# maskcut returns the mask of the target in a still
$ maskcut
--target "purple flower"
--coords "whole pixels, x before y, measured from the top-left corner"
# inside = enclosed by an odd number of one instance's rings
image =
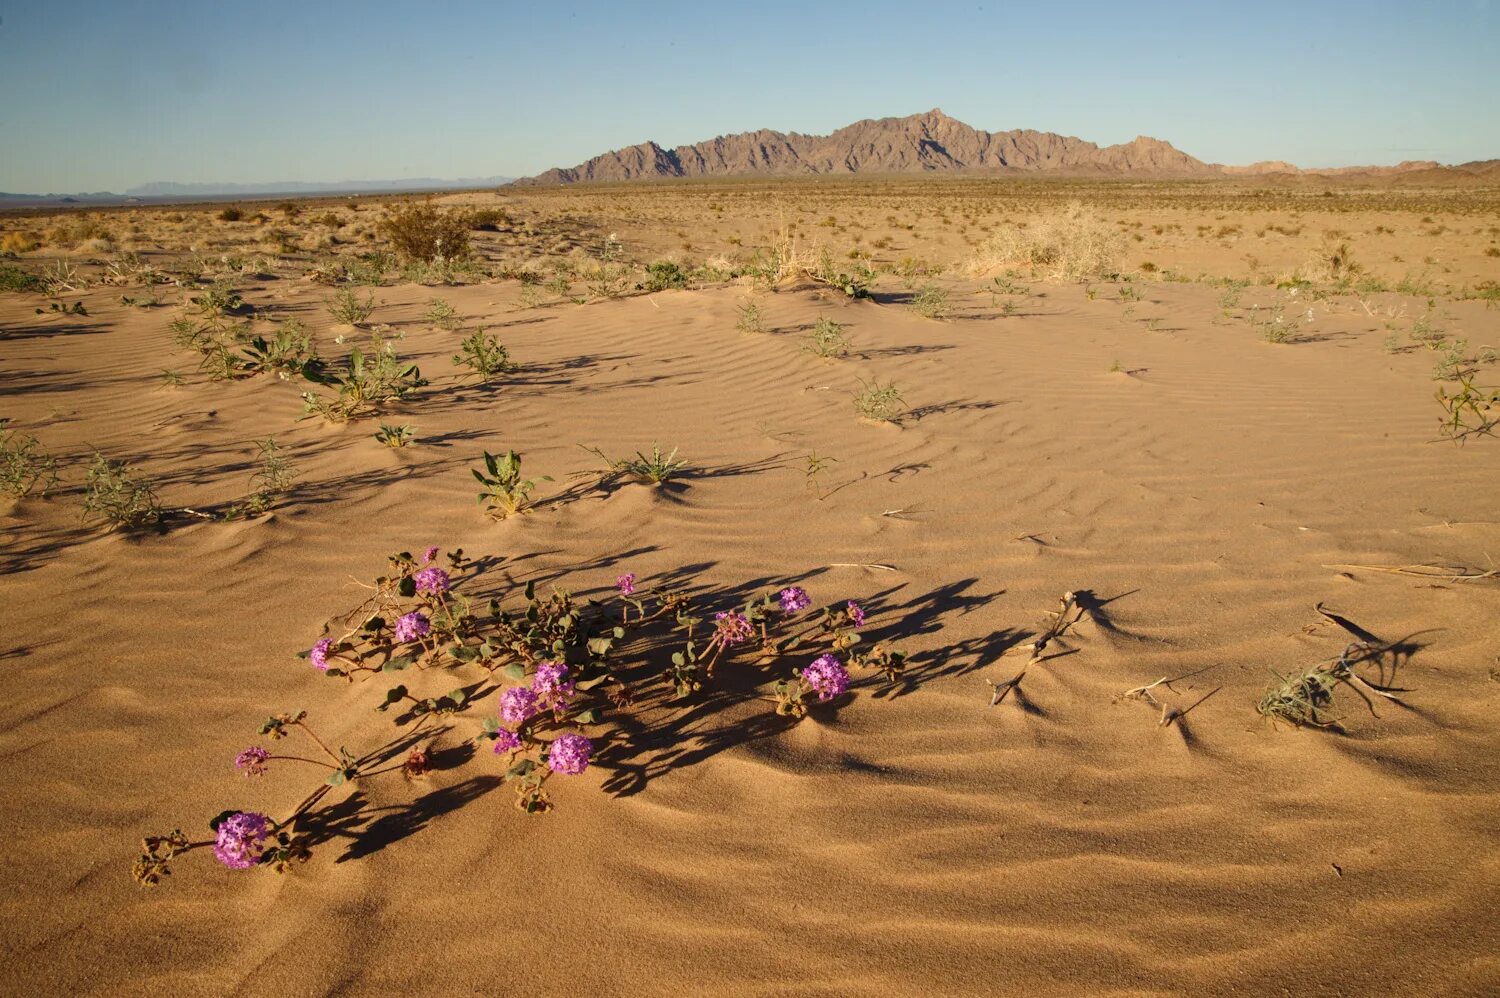
[[[724,645],[732,645],[741,644],[751,639],[754,633],[752,624],[743,614],[736,612],[720,612],[715,615],[716,625],[716,635]]]
[[[789,616],[807,608],[811,603],[810,598],[805,590],[799,587],[789,587],[782,590],[779,595],[782,611]]]
[[[636,587],[635,585],[637,577],[634,573],[627,573],[617,577],[617,587],[622,595],[627,596],[634,594]]]
[[[245,775],[249,777],[263,775],[267,769],[265,764],[269,757],[268,751],[261,746],[252,746],[242,751],[235,759],[235,766],[239,769],[245,770]]]
[[[248,869],[257,865],[264,850],[264,841],[270,834],[269,819],[265,815],[253,812],[238,812],[221,821],[217,829],[217,836],[213,851],[217,859],[224,865],[232,869]]]
[[[415,573],[413,579],[417,592],[439,594],[446,593],[450,588],[450,579],[446,572],[436,566],[430,566]]]
[[[820,656],[801,671],[801,679],[816,692],[821,702],[827,702],[847,692],[850,680],[849,674],[839,659],[829,653]]]
[[[849,601],[846,608],[848,616],[854,627],[858,628],[863,626],[866,618],[865,612],[855,601]]]
[[[423,561],[424,563],[431,563],[436,557],[440,550],[438,546],[434,545],[427,548],[424,554]]]
[[[316,642],[309,652],[309,659],[316,669],[320,671],[328,671],[328,657],[333,645],[332,639],[325,638]]]
[[[547,764],[552,771],[564,775],[577,775],[583,772],[588,766],[593,747],[591,742],[587,737],[572,733],[566,733],[557,737],[549,746]]]
[[[419,612],[412,612],[399,617],[395,623],[394,632],[395,640],[399,643],[408,643],[428,634],[430,630],[430,624],[427,617]]]
[[[538,663],[531,685],[531,691],[537,695],[541,707],[545,709],[559,709],[567,706],[575,692],[575,684],[567,678],[568,668],[565,664],[549,662]]]
[[[517,733],[507,728],[499,728],[495,735],[494,753],[499,754],[513,751],[520,747],[521,741]]]
[[[500,699],[499,715],[506,723],[519,725],[534,716],[539,711],[537,694],[530,689],[523,687],[513,687],[504,691]]]

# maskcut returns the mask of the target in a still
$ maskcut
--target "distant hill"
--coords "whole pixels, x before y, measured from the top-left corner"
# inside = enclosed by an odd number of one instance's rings
[[[1127,143],[1102,147],[1079,138],[1025,129],[990,133],[974,128],[935,109],[918,115],[862,120],[825,136],[762,130],[725,136],[668,150],[651,141],[600,155],[572,168],[557,168],[515,182],[522,186],[701,177],[827,175],[968,172],[1005,175],[1047,172],[1063,174],[1153,178],[1184,178],[1230,176],[1262,177],[1274,174],[1394,177],[1409,174],[1415,178],[1436,170],[1463,180],[1494,177],[1493,160],[1446,168],[1434,162],[1407,162],[1391,167],[1348,167],[1331,170],[1301,170],[1290,163],[1271,161],[1236,168],[1201,161],[1158,139],[1142,136]]]
[[[395,192],[462,189],[497,186],[509,183],[514,177],[493,177],[446,179],[434,178],[413,178],[396,180],[342,181],[290,181],[255,183],[182,183],[166,181],[152,182],[128,189],[126,195],[138,197],[178,197],[197,196],[212,197],[302,193]]]

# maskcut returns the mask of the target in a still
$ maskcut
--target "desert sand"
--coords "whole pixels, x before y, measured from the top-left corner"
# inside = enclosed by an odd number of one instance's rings
[[[73,268],[73,290],[0,294],[0,412],[60,460],[61,485],[0,513],[0,775],[5,791],[0,989],[13,994],[636,994],[797,995],[1494,994],[1500,987],[1500,578],[1456,578],[1500,568],[1500,439],[1442,439],[1433,343],[1411,337],[1419,318],[1493,387],[1500,314],[1477,292],[1500,277],[1494,197],[1441,191],[1275,191],[1244,185],[1053,190],[997,203],[997,189],[894,184],[542,189],[444,197],[445,207],[500,206],[505,220],[474,235],[485,273],[448,286],[386,277],[359,329],[333,321],[325,260],[372,247],[379,203],[322,205],[262,222],[218,223],[217,208],[96,212],[106,245],[24,248],[8,265]],[[366,746],[396,730],[374,707],[387,683],[329,680],[298,658],[396,552],[433,544],[488,558],[472,587],[555,586],[602,598],[622,573],[706,589],[711,611],[764,589],[803,585],[818,606],[854,598],[911,659],[895,687],[858,676],[851,693],[794,721],[758,701],[712,694],[642,712],[658,739],[637,751],[611,742],[584,774],[551,782],[555,812],[522,814],[488,747],[468,756],[493,698],[432,727],[433,769],[335,789],[313,857],[283,874],[225,869],[205,849],[179,857],[159,887],[131,881],[140,838],[182,827],[198,837],[221,809],[284,811],[308,791],[305,775],[285,766],[249,781],[233,765],[269,713],[305,709],[329,741]],[[267,376],[212,382],[166,328],[215,276],[243,296],[257,332],[296,317],[331,360],[378,330],[431,384],[378,416],[337,425],[303,417],[300,383]],[[133,534],[80,519],[82,474],[95,449],[154,481],[163,505],[214,511],[242,496],[267,436],[294,460],[301,479],[266,515],[226,522],[183,515]],[[991,234],[1080,197],[1126,234],[1122,281],[964,267]],[[1255,707],[1273,679],[1335,658],[1357,639],[1386,650],[1360,674],[1402,692],[1370,709],[1348,684],[1334,692],[1338,731],[1270,723]],[[605,296],[520,282],[513,268],[579,259],[613,231],[630,263],[724,257],[685,288]],[[802,252],[870,250],[873,301],[796,273],[768,288],[726,272],[792,221]],[[588,446],[627,455],[659,441],[693,468],[669,486],[587,487]],[[496,522],[474,503],[479,455],[515,448],[538,483],[535,508]],[[501,339],[517,369],[484,386],[451,360],[460,338],[479,326]],[[98,284],[127,250],[167,273],[196,249],[201,282]],[[1341,237],[1363,265],[1355,280],[1276,284]],[[1078,621],[991,707],[1066,592],[1078,594]],[[850,395],[870,379],[898,385],[907,408],[892,425],[859,419]],[[828,361],[801,349],[819,318],[841,323],[850,354]],[[373,438],[380,423],[411,423],[416,443],[390,449]],[[1279,305],[1295,331],[1268,343],[1255,322]],[[62,215],[3,219],[6,232],[73,224]],[[947,299],[931,318],[910,305],[928,283]],[[429,321],[433,298],[452,304],[460,330]],[[761,332],[737,329],[747,300],[760,309]],[[1427,577],[1371,567],[1450,566]],[[836,459],[810,483],[807,455]],[[36,311],[81,301],[86,315]]]

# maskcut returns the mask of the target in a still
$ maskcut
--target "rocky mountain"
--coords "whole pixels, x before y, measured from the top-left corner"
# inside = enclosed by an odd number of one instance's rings
[[[1181,152],[1168,143],[1144,136],[1127,143],[1104,147],[1077,138],[1030,130],[982,132],[935,109],[923,114],[860,121],[824,136],[763,130],[726,136],[669,150],[650,142],[601,155],[570,169],[554,169],[517,183],[541,185],[704,176],[946,172],[959,171],[1052,171],[1171,177],[1207,176],[1219,173],[1219,168]]]

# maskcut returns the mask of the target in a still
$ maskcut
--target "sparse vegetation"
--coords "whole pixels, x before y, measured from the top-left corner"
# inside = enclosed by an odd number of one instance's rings
[[[863,418],[879,422],[894,422],[905,409],[905,402],[899,390],[893,383],[881,385],[877,379],[869,382],[860,381],[861,387],[853,396],[855,410]]]
[[[86,475],[83,508],[85,520],[106,523],[111,530],[137,530],[160,521],[164,513],[151,482],[135,476],[127,463],[111,461],[96,451]]]

